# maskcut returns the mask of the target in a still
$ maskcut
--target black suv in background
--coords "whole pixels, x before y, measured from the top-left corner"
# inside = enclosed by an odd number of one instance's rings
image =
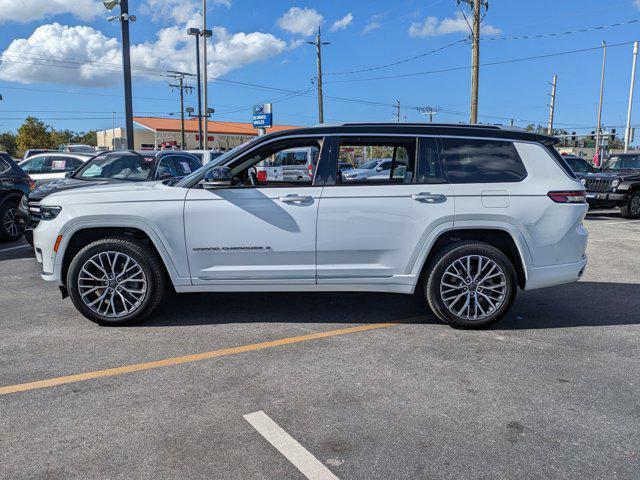
[[[178,179],[191,173],[202,165],[200,160],[192,154],[178,151],[143,151],[122,150],[105,152],[97,155],[76,170],[68,173],[66,178],[52,181],[37,188],[22,200],[19,209],[17,220],[24,229],[25,239],[33,245],[33,230],[39,222],[39,203],[45,197],[55,192],[83,187],[122,182],[134,182]]]
[[[22,227],[16,220],[17,209],[21,199],[27,195],[34,184],[28,175],[19,167],[16,164],[7,153],[0,152],[0,241],[14,241],[20,238],[22,234]]]
[[[587,175],[582,179],[587,191],[587,201],[591,207],[619,207],[623,218],[640,219],[640,154],[619,154],[610,156],[600,172]]]

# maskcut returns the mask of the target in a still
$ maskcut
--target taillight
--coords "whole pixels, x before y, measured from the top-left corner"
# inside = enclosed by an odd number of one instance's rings
[[[556,203],[577,204],[586,203],[586,198],[585,191],[552,191],[548,192],[548,196]]]
[[[311,178],[313,178],[313,165],[309,164],[308,167],[308,176]]]
[[[29,183],[29,191],[33,191],[36,187],[36,182],[31,178],[28,179]]]
[[[265,170],[261,170],[257,172],[257,177],[258,181],[266,181],[267,179],[267,173]]]

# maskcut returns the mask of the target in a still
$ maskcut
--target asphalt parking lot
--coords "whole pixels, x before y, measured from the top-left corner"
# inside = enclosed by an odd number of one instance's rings
[[[292,461],[325,478],[384,479],[640,478],[640,221],[623,220],[613,209],[591,212],[585,222],[590,232],[589,265],[584,279],[573,285],[522,293],[505,321],[486,331],[457,331],[436,321],[419,297],[373,294],[228,294],[170,295],[144,325],[122,328],[101,328],[83,318],[55,287],[39,280],[39,269],[29,250],[19,243],[0,245],[0,387],[45,380],[39,387],[0,394],[0,478],[151,478],[264,479],[305,478]],[[98,371],[94,378],[68,376]]]

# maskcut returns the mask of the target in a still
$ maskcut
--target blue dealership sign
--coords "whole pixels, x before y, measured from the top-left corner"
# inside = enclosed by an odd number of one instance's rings
[[[254,128],[268,128],[272,126],[272,120],[271,103],[266,104],[254,105],[253,110],[253,114],[252,119]]]

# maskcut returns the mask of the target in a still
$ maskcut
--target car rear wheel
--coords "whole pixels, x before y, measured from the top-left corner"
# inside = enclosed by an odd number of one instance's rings
[[[456,328],[481,328],[498,321],[506,314],[514,301],[517,285],[514,267],[506,255],[491,245],[479,242],[459,242],[441,251],[434,260],[424,284],[424,290],[427,301],[434,314],[443,321]]]
[[[165,284],[163,267],[155,252],[142,243],[122,238],[108,238],[91,243],[78,252],[71,262],[67,276],[67,288],[74,305],[85,317],[94,322],[106,326],[131,324],[141,321],[155,309],[162,298]]]
[[[16,217],[18,204],[12,201],[6,201],[0,208],[0,240],[5,241],[14,241],[19,239],[22,234],[22,228],[17,221]]]
[[[621,214],[624,218],[635,219],[640,218],[640,192],[632,192],[629,196],[629,198],[627,202],[624,206],[620,207]]]

